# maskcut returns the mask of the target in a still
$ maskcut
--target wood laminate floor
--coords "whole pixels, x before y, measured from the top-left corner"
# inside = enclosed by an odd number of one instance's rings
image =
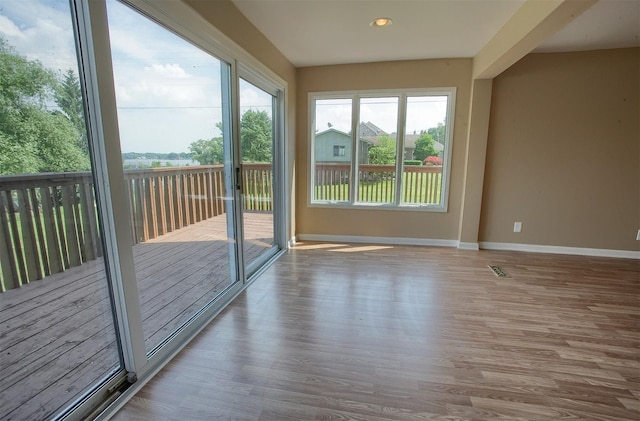
[[[630,260],[442,248],[301,243],[275,263],[112,418],[116,420],[468,420],[640,420],[640,260]],[[497,278],[486,266],[497,263],[513,277]]]

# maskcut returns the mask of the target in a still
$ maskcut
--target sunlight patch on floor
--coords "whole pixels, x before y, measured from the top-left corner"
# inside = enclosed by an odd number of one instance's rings
[[[373,251],[378,250],[393,249],[393,247],[391,246],[369,245],[368,246],[364,246],[350,247],[338,249],[332,251],[341,252],[356,252]]]
[[[336,248],[347,247],[347,245],[345,244],[329,244],[325,243],[311,244],[307,244],[300,242],[296,242],[293,248],[301,250],[329,249]]]

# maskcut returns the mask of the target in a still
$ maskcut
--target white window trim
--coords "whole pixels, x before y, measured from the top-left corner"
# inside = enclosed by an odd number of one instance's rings
[[[447,212],[449,199],[451,166],[452,159],[456,87],[443,87],[437,88],[394,89],[351,91],[308,92],[309,149],[308,160],[309,164],[307,203],[308,207],[354,209],[435,212]],[[443,165],[442,182],[440,195],[441,199],[439,204],[417,204],[401,203],[399,193],[402,184],[396,182],[396,203],[369,203],[356,201],[357,178],[354,171],[357,165],[360,111],[359,106],[360,98],[393,97],[399,97],[397,140],[398,144],[396,160],[396,174],[402,174],[404,165],[405,124],[406,118],[407,97],[417,96],[448,96],[445,122],[446,128],[445,148],[443,152]],[[314,199],[315,177],[315,101],[328,99],[352,99],[352,149],[351,164],[352,184],[354,188],[350,189],[349,201],[341,201],[319,200]]]

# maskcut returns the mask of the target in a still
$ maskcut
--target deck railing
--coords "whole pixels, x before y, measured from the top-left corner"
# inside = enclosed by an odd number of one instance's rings
[[[12,289],[102,256],[101,240],[99,234],[92,178],[89,172],[76,173],[53,173],[11,176],[0,176],[0,291]],[[144,242],[181,228],[225,213],[223,165],[169,167],[124,171],[128,194],[129,214],[133,244]],[[251,163],[242,165],[242,208],[251,211],[271,211],[273,207],[273,172],[270,164]],[[441,167],[405,166],[403,201],[411,203],[433,203],[438,201]],[[360,188],[358,200],[374,202],[393,202],[395,166],[361,165],[359,174]],[[316,198],[323,200],[349,200],[350,169],[348,164],[323,164],[316,166]]]
[[[94,197],[92,175],[88,172],[73,173],[52,173],[10,176],[0,176],[0,291],[6,291],[97,258],[102,255]],[[125,170],[124,174],[127,186],[133,244],[141,243],[178,229],[225,213],[223,165],[168,167],[138,170]],[[243,164],[243,209],[251,211],[272,211],[273,181],[271,164]]]
[[[91,173],[50,173],[42,174],[0,177],[0,259],[0,276],[2,291],[18,287],[29,282],[80,264],[101,255],[100,241],[95,235],[97,227]]]
[[[442,173],[442,166],[403,166],[402,203],[433,204],[438,203],[440,199],[440,189]],[[394,165],[384,165],[362,164],[359,166],[358,177],[359,187],[357,200],[362,202],[385,203],[395,202],[395,179],[396,169]],[[351,164],[322,163],[315,166],[315,199],[330,201],[348,201],[350,197],[351,175]]]
[[[180,167],[170,167],[141,170],[133,170],[125,171],[125,178],[128,188],[133,244],[141,243],[181,228],[224,213],[224,174],[222,165],[210,165],[208,166]]]

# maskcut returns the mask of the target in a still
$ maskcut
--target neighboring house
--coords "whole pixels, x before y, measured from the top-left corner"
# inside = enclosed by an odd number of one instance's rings
[[[415,145],[416,141],[420,136],[419,134],[405,134],[404,160],[413,160],[414,158]],[[441,158],[444,150],[444,145],[438,141],[434,141],[434,146],[438,153]],[[395,140],[395,133],[390,135]]]
[[[403,158],[406,160],[413,160],[414,158],[415,146],[416,140],[421,136],[418,134],[405,134],[405,140]],[[435,140],[434,145],[440,156],[442,156],[442,152],[444,151],[444,145],[436,141]],[[369,141],[373,146],[377,145],[377,140],[380,135],[378,136],[367,136],[363,138]],[[396,139],[396,133],[387,134],[383,132],[383,134],[389,137],[394,140]]]
[[[360,131],[359,135],[364,138],[371,137],[375,137],[387,134],[386,132],[374,124],[370,122],[360,122]]]
[[[317,163],[328,162],[342,162],[347,163],[351,162],[351,154],[352,146],[351,135],[333,128],[329,128],[328,130],[315,134],[315,158]],[[387,136],[394,140],[396,139],[396,133],[389,134],[371,122],[361,122],[359,127],[360,135],[360,163],[368,163],[368,154],[369,148],[378,144],[378,138],[382,136]],[[418,134],[406,134],[403,156],[405,160],[414,160],[415,142],[421,136]],[[437,151],[441,155],[444,149],[444,145],[436,141],[434,144]]]
[[[331,128],[327,130],[316,134],[315,137],[315,160],[319,163],[350,163],[352,154],[352,142],[351,135],[347,133]],[[359,148],[360,158],[359,163],[368,163],[368,153],[369,149],[372,145],[371,141],[361,138]]]

